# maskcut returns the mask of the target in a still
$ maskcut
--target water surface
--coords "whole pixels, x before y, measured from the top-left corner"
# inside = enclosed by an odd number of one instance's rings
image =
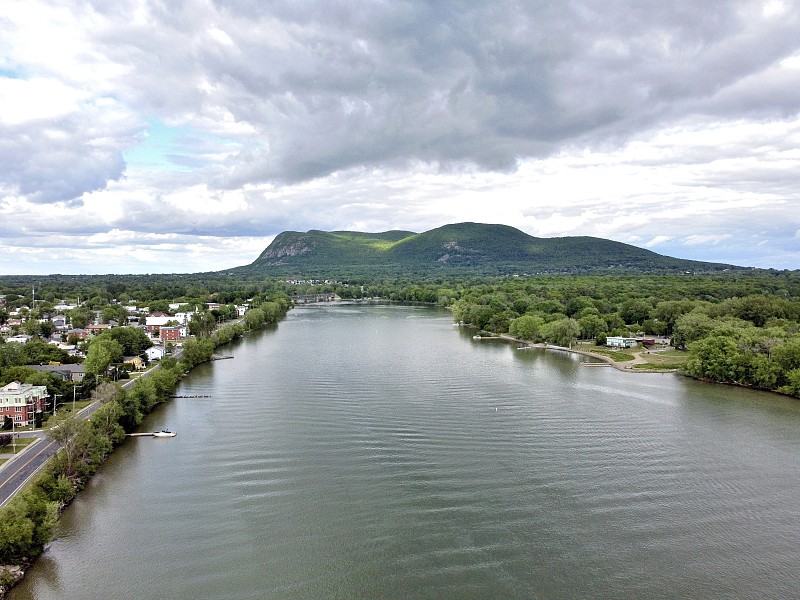
[[[335,304],[297,308],[275,328],[252,335],[225,350],[236,358],[198,367],[181,385],[181,394],[212,394],[212,398],[179,398],[156,410],[142,430],[170,427],[180,432],[175,439],[132,439],[119,449],[65,514],[60,533],[12,599],[127,598],[345,598],[791,598],[800,591],[800,403],[777,396],[696,382],[668,374],[632,374],[581,365],[586,358],[549,351],[520,351],[503,342],[472,340],[472,332],[453,327],[448,313],[433,308]]]

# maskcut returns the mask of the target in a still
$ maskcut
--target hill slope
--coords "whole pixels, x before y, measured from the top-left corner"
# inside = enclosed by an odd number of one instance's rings
[[[594,237],[535,238],[511,226],[468,223],[460,223],[440,227],[420,234],[404,231],[369,233],[334,231],[282,232],[252,264],[234,270],[240,272],[282,275],[326,276],[378,271],[392,273],[466,272],[480,274],[506,274],[620,272],[641,273],[719,271],[733,266],[672,258],[630,245]]]

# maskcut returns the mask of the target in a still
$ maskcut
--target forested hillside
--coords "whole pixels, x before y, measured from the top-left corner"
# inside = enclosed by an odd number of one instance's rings
[[[403,231],[392,231],[383,233],[331,232],[318,231],[281,233],[253,263],[230,271],[236,273],[314,277],[339,277],[387,274],[425,276],[435,272],[448,276],[561,273],[625,273],[714,272],[738,268],[728,265],[676,259],[622,243],[590,237],[536,238],[510,226],[467,223],[448,225],[419,234]]]

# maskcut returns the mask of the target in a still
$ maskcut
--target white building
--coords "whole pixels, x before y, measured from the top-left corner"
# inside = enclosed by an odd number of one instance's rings
[[[613,348],[626,348],[635,347],[637,344],[636,338],[625,337],[619,336],[607,336],[606,341],[606,345]]]
[[[151,346],[145,350],[148,361],[160,360],[165,356],[166,352],[165,348],[162,346]]]

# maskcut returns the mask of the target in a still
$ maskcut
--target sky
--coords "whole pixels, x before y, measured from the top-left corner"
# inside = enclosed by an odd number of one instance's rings
[[[186,273],[218,270],[248,264],[283,230],[421,231],[464,221],[508,224],[536,237],[594,236],[623,242],[675,257],[777,269],[800,269],[800,0],[487,0],[275,0],[3,0],[0,15],[0,274]]]

